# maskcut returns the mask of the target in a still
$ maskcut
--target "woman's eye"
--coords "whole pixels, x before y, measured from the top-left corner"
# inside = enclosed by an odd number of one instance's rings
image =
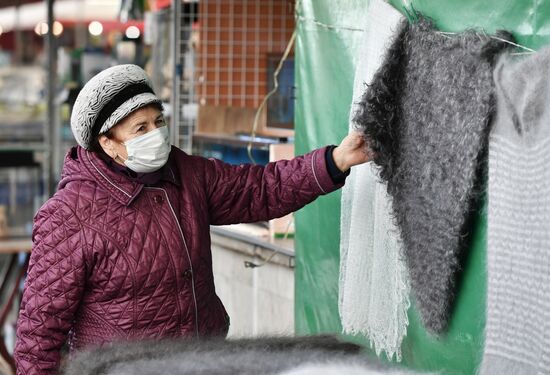
[[[157,124],[163,125],[165,121],[163,120],[165,119],[160,119],[156,121],[156,125]]]
[[[145,130],[145,126],[141,126],[136,130],[139,132],[144,131]]]

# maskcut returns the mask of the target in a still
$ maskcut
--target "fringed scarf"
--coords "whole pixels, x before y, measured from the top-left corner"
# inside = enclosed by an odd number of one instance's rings
[[[362,334],[367,338],[377,354],[385,353],[388,358],[401,361],[401,343],[407,332],[408,320],[407,311],[410,305],[409,294],[409,282],[399,234],[391,214],[391,199],[388,195],[385,182],[380,180],[376,166],[369,163],[353,167],[342,192],[340,251],[339,311],[344,334]],[[384,53],[396,35],[403,17],[397,10],[383,0],[372,0],[369,5],[365,22],[365,31],[361,38],[361,44],[358,50],[352,104],[350,114],[350,131],[355,131],[356,126],[352,121],[365,88],[372,81],[374,74],[383,62]]]

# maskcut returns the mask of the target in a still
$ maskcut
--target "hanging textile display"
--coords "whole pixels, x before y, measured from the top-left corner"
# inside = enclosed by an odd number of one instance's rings
[[[488,266],[487,314],[485,348],[481,374],[497,375],[516,374],[550,374],[550,127],[550,47],[537,53],[526,58],[504,56],[496,67],[494,75],[497,93],[497,112],[490,136],[489,158]]]
[[[487,141],[489,120],[492,108],[493,92],[492,70],[495,57],[507,44],[501,41],[503,35],[497,39],[472,31],[453,35],[440,33],[428,20],[421,18],[417,22],[404,24],[399,35],[387,52],[384,64],[378,71],[362,99],[356,121],[362,128],[375,154],[374,161],[380,168],[380,176],[388,183],[388,191],[393,199],[393,212],[401,233],[415,303],[426,328],[433,333],[442,333],[448,325],[461,252],[467,234],[463,230],[473,208],[473,201],[476,196],[474,189],[480,159]]]
[[[353,334],[361,334],[367,337],[378,355],[384,352],[388,358],[401,359],[400,347],[408,327],[409,284],[398,231],[391,216],[391,202],[385,183],[380,180],[376,166],[372,162],[352,168],[342,192],[340,252],[339,311],[344,333]],[[382,0],[372,0],[367,11],[366,27],[358,54],[354,82],[353,98],[350,113],[350,131],[354,131],[356,127],[352,121],[365,88],[382,62],[383,55],[395,36],[403,17],[397,10]]]

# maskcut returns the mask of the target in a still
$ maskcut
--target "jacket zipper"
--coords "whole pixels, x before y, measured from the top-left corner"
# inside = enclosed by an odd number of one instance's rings
[[[150,189],[159,190],[163,191],[171,211],[176,221],[179,232],[185,248],[188,259],[191,272],[191,279],[193,299],[194,303],[195,317],[195,332],[197,337],[199,337],[198,322],[198,313],[196,296],[194,278],[194,274],[193,267],[189,251],[186,242],[180,223],[174,210],[169,199],[167,192],[163,188],[153,187],[145,187],[146,189]]]

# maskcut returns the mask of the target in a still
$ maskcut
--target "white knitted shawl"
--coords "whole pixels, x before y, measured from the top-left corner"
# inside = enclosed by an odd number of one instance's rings
[[[389,359],[395,356],[398,361],[401,357],[400,348],[403,338],[406,334],[408,323],[407,311],[410,305],[409,296],[409,282],[397,228],[391,216],[391,199],[387,193],[387,185],[378,178],[377,167],[372,163],[353,167],[342,193],[341,220],[339,310],[344,333],[361,334],[367,337],[379,356],[383,351]],[[353,100],[350,113],[350,131],[354,131],[353,117],[365,88],[382,62],[383,56],[403,17],[397,10],[382,0],[372,0],[367,11],[366,27],[358,53],[354,84]]]
[[[490,137],[489,152],[488,278],[486,338],[481,374],[505,375],[510,374],[550,374],[550,101],[550,49],[545,49],[536,54],[520,60],[504,55],[495,70],[494,75],[498,95],[497,112]]]

